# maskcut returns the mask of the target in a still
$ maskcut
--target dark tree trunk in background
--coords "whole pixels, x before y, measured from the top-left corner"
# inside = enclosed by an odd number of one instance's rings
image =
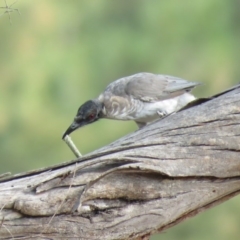
[[[216,96],[211,99],[206,99],[192,107],[160,120],[78,160],[52,167],[9,177],[2,179],[0,185],[0,239],[147,239],[153,233],[160,232],[182,221],[187,218],[216,205],[238,194],[240,189],[240,85],[232,89]]]

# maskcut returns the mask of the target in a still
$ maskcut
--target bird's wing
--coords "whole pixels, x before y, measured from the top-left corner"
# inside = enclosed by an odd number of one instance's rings
[[[124,84],[124,90],[126,94],[134,98],[147,102],[153,102],[167,99],[175,97],[189,91],[196,86],[201,83],[191,82],[176,77],[165,75],[159,75],[148,73],[140,73],[127,77]]]

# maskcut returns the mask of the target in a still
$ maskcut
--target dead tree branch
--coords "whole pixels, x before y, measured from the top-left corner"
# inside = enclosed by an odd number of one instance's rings
[[[48,168],[8,177],[1,179],[0,188],[0,239],[143,239],[147,239],[150,234],[164,230],[182,221],[222,202],[238,194],[240,189],[240,87],[239,85],[210,99],[203,99],[195,102],[194,106],[160,120],[78,160]]]

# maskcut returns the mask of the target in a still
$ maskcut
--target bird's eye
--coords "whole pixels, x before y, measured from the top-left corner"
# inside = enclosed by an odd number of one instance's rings
[[[87,120],[92,120],[96,117],[95,116],[94,114],[89,114],[87,118],[89,119]]]

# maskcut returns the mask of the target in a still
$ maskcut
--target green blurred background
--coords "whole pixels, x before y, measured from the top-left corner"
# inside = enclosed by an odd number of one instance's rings
[[[12,6],[20,10],[21,16],[16,12],[11,13],[12,26],[6,14],[0,17],[0,147],[0,173],[11,171],[15,173],[52,165],[74,159],[73,155],[61,139],[62,134],[72,121],[78,108],[84,101],[96,97],[112,81],[121,77],[144,71],[174,75],[188,80],[204,82],[203,86],[194,91],[197,96],[208,96],[223,90],[239,82],[240,74],[239,62],[240,58],[240,0],[209,0],[183,1],[130,0],[126,1],[120,0],[111,1],[107,0],[91,1],[43,0],[39,1],[27,0],[20,0]],[[240,211],[239,196],[194,218],[190,219],[160,235],[155,235],[152,239],[185,240],[240,239]],[[131,122],[103,120],[72,133],[72,138],[83,154],[93,151],[135,130],[136,126]],[[4,0],[0,0],[0,6],[5,6]],[[9,5],[15,1],[6,0]],[[6,10],[1,9],[1,14]]]

